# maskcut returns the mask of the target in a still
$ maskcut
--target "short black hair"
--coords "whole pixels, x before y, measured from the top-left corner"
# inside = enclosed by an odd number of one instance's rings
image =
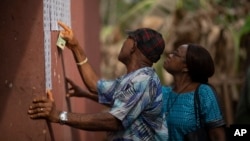
[[[202,83],[208,83],[208,78],[214,75],[215,69],[213,60],[210,54],[205,48],[200,45],[192,44],[187,44],[188,46],[186,56],[186,61],[187,67],[189,71],[188,72],[192,80],[192,81]]]

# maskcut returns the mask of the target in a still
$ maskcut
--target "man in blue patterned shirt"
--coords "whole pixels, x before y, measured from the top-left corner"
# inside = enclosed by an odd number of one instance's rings
[[[166,125],[163,124],[163,118],[161,115],[162,100],[161,85],[159,79],[152,67],[145,67],[125,75],[120,78],[113,81],[106,81],[102,80],[98,82],[99,102],[107,104],[112,105],[109,113],[114,116],[121,121],[122,125],[122,129],[111,133],[109,135],[110,140],[122,140],[145,141],[154,141],[167,139],[167,132]]]
[[[83,79],[83,80],[90,92],[88,92],[75,88],[74,87],[75,93],[84,95],[110,107],[110,111],[94,114],[88,114],[68,113],[70,112],[56,110],[52,94],[48,93],[50,99],[42,98],[35,98],[28,112],[33,120],[34,119],[45,118],[52,122],[61,123],[73,127],[85,130],[94,131],[108,131],[108,139],[114,141],[166,141],[168,137],[168,132],[166,123],[162,109],[162,93],[160,81],[155,71],[152,67],[153,63],[158,61],[165,48],[165,44],[161,34],[149,28],[141,28],[134,31],[128,32],[128,37],[124,42],[118,58],[127,68],[127,73],[124,75],[114,80],[103,80],[99,79],[88,62],[84,52],[74,37],[71,29],[62,23],[58,24],[65,29],[60,34],[67,42],[67,47],[71,49],[77,63],[79,71]]]

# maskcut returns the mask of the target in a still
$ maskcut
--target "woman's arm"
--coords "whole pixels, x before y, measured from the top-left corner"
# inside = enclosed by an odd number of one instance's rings
[[[220,127],[209,129],[208,134],[209,132],[209,136],[211,140],[212,141],[226,141],[226,135],[224,126],[223,126],[221,127]]]

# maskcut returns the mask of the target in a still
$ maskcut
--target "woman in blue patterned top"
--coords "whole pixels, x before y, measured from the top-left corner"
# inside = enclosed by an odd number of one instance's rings
[[[194,92],[199,85],[200,85],[198,92],[200,101],[201,115],[205,119],[205,124],[208,129],[209,136],[212,141],[225,141],[225,131],[223,126],[225,125],[221,109],[216,97],[216,93],[214,93],[213,89],[208,83],[208,78],[214,74],[214,64],[212,59],[210,55],[207,50],[202,47],[198,45],[190,44],[186,44],[179,47],[171,53],[169,54],[164,63],[164,69],[173,76],[174,80],[173,86],[163,86],[164,108],[165,113],[168,125],[169,133],[169,141],[184,141],[184,135],[196,130],[196,119],[194,107]]]

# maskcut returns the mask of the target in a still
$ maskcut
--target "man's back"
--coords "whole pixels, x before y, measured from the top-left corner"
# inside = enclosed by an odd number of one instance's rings
[[[153,68],[149,67],[145,67],[130,73],[119,78],[114,81],[99,81],[98,84],[99,98],[99,102],[109,104],[111,105],[110,113],[122,122],[123,127],[121,127],[126,130],[109,133],[110,140],[128,139],[135,140],[166,140],[168,135],[167,132],[166,122],[163,117],[162,110],[162,98],[161,85],[160,81]]]

